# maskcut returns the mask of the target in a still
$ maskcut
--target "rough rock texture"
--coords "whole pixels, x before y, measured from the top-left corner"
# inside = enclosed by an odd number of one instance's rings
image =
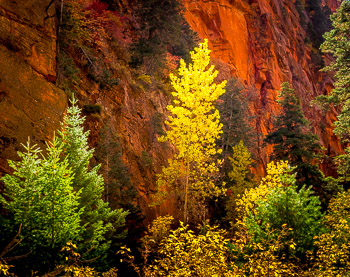
[[[53,2],[49,0],[23,1],[0,1],[0,176],[11,171],[7,164],[8,159],[18,159],[16,151],[23,150],[20,144],[25,144],[30,136],[31,143],[44,148],[45,142],[52,139],[54,132],[58,129],[67,105],[67,95],[55,85],[57,77],[57,19]],[[91,147],[97,147],[101,139],[100,132],[104,126],[110,127],[112,133],[118,137],[121,144],[122,158],[129,171],[131,179],[139,194],[137,201],[143,212],[150,220],[160,213],[164,214],[175,210],[171,201],[160,207],[154,208],[149,207],[151,194],[155,191],[156,173],[159,173],[171,153],[171,149],[157,141],[158,133],[154,115],[164,114],[169,97],[155,89],[146,94],[139,82],[134,82],[126,69],[121,70],[121,65],[115,62],[111,69],[121,81],[120,85],[105,89],[101,89],[97,83],[88,78],[84,72],[79,76],[81,80],[78,93],[79,105],[102,105],[101,115],[86,113],[86,129],[90,130],[89,143]],[[110,60],[117,61],[118,59],[106,43],[103,49]]]
[[[276,102],[281,83],[287,81],[291,83],[301,100],[305,114],[312,124],[312,130],[320,136],[322,144],[326,147],[331,155],[337,154],[341,151],[338,140],[332,133],[332,123],[335,119],[335,110],[325,115],[314,107],[310,107],[310,102],[315,96],[328,93],[332,87],[332,81],[329,76],[318,71],[312,60],[313,50],[311,44],[307,40],[307,34],[301,23],[301,16],[305,17],[306,23],[311,20],[306,12],[299,13],[293,1],[289,0],[219,0],[184,0],[186,11],[185,15],[191,27],[198,33],[201,38],[208,38],[213,57],[220,59],[231,67],[231,74],[237,78],[248,87],[253,87],[259,96],[250,105],[250,112],[257,117],[253,126],[258,130],[257,134],[258,146],[256,152],[260,159],[261,172],[268,161],[268,155],[272,152],[272,147],[262,147],[263,136],[272,131],[274,116],[278,114],[279,108]],[[334,11],[339,5],[339,1],[319,1]]]
[[[155,193],[156,174],[161,171],[161,166],[166,164],[168,158],[170,158],[172,151],[166,144],[157,142],[158,135],[154,121],[155,114],[161,114],[165,113],[165,108],[169,100],[167,95],[156,90],[146,92],[136,84],[132,87],[124,76],[121,84],[115,87],[102,90],[97,90],[94,83],[92,83],[87,80],[82,80],[85,84],[79,92],[80,105],[93,104],[102,106],[102,110],[100,115],[87,115],[86,126],[90,131],[89,144],[96,148],[101,140],[100,134],[104,127],[109,128],[111,132],[116,136],[121,144],[122,158],[124,164],[128,167],[130,176],[133,184],[138,192],[136,203],[140,206],[142,212],[146,217],[146,224],[161,214],[173,214],[175,218],[181,216],[175,214],[174,201],[169,201],[157,207],[150,207],[152,193]],[[104,163],[100,159],[98,163]]]
[[[339,6],[340,1],[338,0],[322,0],[322,6],[328,6],[331,10],[333,13]]]
[[[30,136],[32,142],[44,147],[44,142],[53,136],[55,130],[59,129],[59,122],[62,118],[67,102],[65,94],[52,83],[56,78],[56,23],[54,17],[50,17],[55,11],[53,6],[49,6],[50,0],[42,0],[38,1],[0,1],[0,173],[9,172],[7,159],[17,159],[16,150],[24,150],[19,145],[26,142]]]

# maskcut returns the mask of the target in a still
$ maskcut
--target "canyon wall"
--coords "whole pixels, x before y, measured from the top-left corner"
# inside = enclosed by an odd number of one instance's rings
[[[67,94],[59,88],[57,63],[58,55],[58,22],[60,18],[56,12],[55,1],[47,0],[25,1],[8,1],[0,0],[0,177],[7,173],[12,173],[7,160],[18,160],[17,151],[24,151],[23,145],[30,139],[30,143],[45,149],[45,143],[51,140],[59,128],[68,104]],[[160,207],[149,207],[151,195],[155,192],[156,173],[161,172],[161,166],[166,163],[172,152],[167,146],[158,142],[159,129],[164,130],[163,117],[170,97],[157,88],[146,90],[143,86],[150,85],[139,80],[133,80],[127,64],[119,59],[108,43],[103,42],[100,55],[93,58],[113,60],[109,68],[114,75],[112,77],[119,81],[118,85],[101,88],[96,80],[92,79],[84,69],[80,70],[78,83],[76,89],[80,107],[93,106],[101,106],[101,114],[84,112],[86,130],[90,131],[89,146],[97,148],[101,141],[101,131],[107,127],[120,144],[121,159],[128,169],[128,174],[138,193],[135,203],[139,205],[144,215],[151,219],[159,214],[174,211],[173,202],[168,202]],[[104,164],[106,160],[102,157],[91,162]],[[73,57],[79,65],[80,56],[73,53]],[[110,148],[106,150],[112,152],[116,149]],[[85,1],[86,6],[93,1]],[[0,181],[0,192],[2,187]]]
[[[340,154],[339,140],[332,134],[332,123],[335,119],[335,110],[325,114],[309,103],[319,94],[327,94],[332,88],[332,80],[328,75],[320,72],[320,66],[315,63],[316,58],[320,59],[318,49],[314,48],[306,30],[311,23],[310,15],[313,11],[306,12],[305,1],[255,0],[200,0],[196,1],[184,0],[186,18],[191,27],[197,32],[201,39],[208,38],[213,57],[226,63],[231,70],[231,74],[247,87],[257,92],[258,97],[250,103],[250,113],[256,117],[253,126],[257,131],[258,144],[256,151],[262,170],[268,161],[268,156],[272,151],[271,147],[263,147],[262,142],[263,136],[272,131],[274,117],[280,112],[276,101],[281,82],[288,82],[292,85],[301,101],[302,106],[306,116],[312,124],[312,131],[320,137],[322,145],[328,149],[328,154],[335,155]],[[339,5],[339,1],[320,1],[320,7],[334,11]]]
[[[312,123],[312,130],[320,136],[322,143],[333,156],[340,152],[338,140],[332,134],[332,123],[335,119],[335,111],[324,114],[316,108],[310,106],[310,102],[315,96],[328,93],[332,88],[332,80],[328,75],[319,72],[314,64],[315,50],[308,40],[301,16],[307,25],[310,19],[305,10],[298,11],[293,0],[200,0],[196,1],[184,0],[186,11],[185,15],[191,27],[203,38],[208,38],[213,59],[225,72],[225,78],[235,77],[248,89],[252,89],[257,96],[249,105],[258,142],[255,153],[259,160],[261,174],[266,164],[272,148],[262,146],[263,136],[272,130],[273,119],[279,111],[276,101],[281,82],[288,81],[292,84],[301,100],[306,116]],[[57,75],[57,18],[53,1],[47,0],[25,1],[14,0],[10,1],[0,0],[0,175],[11,172],[6,159],[18,159],[16,151],[23,150],[20,144],[25,144],[29,137],[32,143],[44,147],[45,141],[49,141],[59,127],[67,105],[67,95],[56,85]],[[89,144],[97,148],[101,140],[101,132],[105,126],[117,137],[120,143],[122,160],[128,168],[132,182],[138,192],[137,203],[149,220],[159,214],[174,213],[174,201],[169,201],[156,208],[149,208],[150,199],[155,190],[156,175],[171,155],[172,149],[157,141],[160,131],[155,129],[165,129],[164,124],[158,120],[163,119],[170,97],[155,85],[142,84],[142,80],[133,80],[134,76],[128,70],[128,66],[122,62],[108,45],[104,45],[100,50],[101,57],[113,61],[109,67],[120,83],[115,86],[102,88],[82,70],[78,94],[79,106],[98,105],[102,107],[100,114],[86,113],[86,128],[90,130]],[[339,4],[336,0],[323,0],[319,2],[334,11]],[[96,158],[94,162],[105,163],[103,159]]]
[[[7,159],[17,159],[16,151],[25,149],[20,145],[26,143],[30,137],[31,143],[42,147],[45,146],[45,142],[51,139],[58,128],[67,104],[66,94],[55,86],[56,74],[56,35],[57,27],[55,15],[55,9],[50,0],[39,0],[37,1],[0,1],[0,173],[9,173]]]

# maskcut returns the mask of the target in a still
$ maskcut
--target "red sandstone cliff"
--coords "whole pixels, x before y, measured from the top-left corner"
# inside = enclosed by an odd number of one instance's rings
[[[323,144],[333,153],[339,153],[338,141],[332,134],[331,122],[335,119],[334,112],[324,115],[315,108],[309,107],[309,102],[317,95],[328,92],[332,87],[332,81],[327,75],[317,72],[312,64],[312,47],[305,42],[307,35],[301,24],[300,15],[292,0],[236,0],[198,1],[184,0],[187,20],[201,38],[209,38],[212,55],[228,77],[235,76],[248,87],[254,87],[258,97],[250,103],[251,113],[258,116],[253,126],[258,130],[259,146],[257,153],[260,158],[261,165],[266,165],[269,149],[261,147],[262,135],[271,131],[273,118],[279,111],[275,100],[282,81],[290,81],[301,98],[306,115],[312,123],[314,131],[320,135]],[[0,172],[4,173],[9,171],[6,159],[15,159],[21,144],[31,137],[32,142],[44,147],[44,142],[50,139],[58,128],[67,104],[67,98],[64,92],[56,86],[57,30],[57,21],[54,8],[50,0],[23,1],[0,1]],[[91,130],[90,143],[95,148],[100,140],[99,134],[103,126],[107,126],[118,136],[121,143],[123,161],[128,166],[133,183],[139,194],[138,201],[144,213],[151,218],[158,213],[157,209],[149,208],[150,196],[155,186],[155,175],[171,153],[158,142],[152,121],[155,113],[163,114],[169,98],[157,89],[145,90],[135,84],[123,63],[119,62],[111,47],[105,46],[100,54],[104,58],[115,61],[109,67],[120,80],[120,84],[114,87],[102,89],[92,80],[86,74],[82,74],[78,94],[80,105],[93,104],[102,106],[101,115],[88,115],[86,125]],[[321,2],[333,11],[339,3],[334,0],[325,0]],[[167,203],[159,209],[164,213],[174,210],[171,203]],[[142,157],[145,152],[152,160],[152,166],[142,163]],[[304,16],[308,20],[308,15],[304,11]]]
[[[58,20],[53,0],[38,0],[34,1],[0,1],[0,176],[11,171],[6,160],[18,160],[17,150],[23,151],[21,144],[25,144],[30,137],[31,144],[36,144],[44,150],[46,141],[50,140],[59,128],[67,105],[67,96],[65,92],[58,88],[57,76],[59,76],[56,61],[58,56],[57,37]],[[90,130],[89,145],[96,148],[101,140],[100,132],[104,126],[110,129],[111,133],[116,136],[121,144],[121,150],[122,160],[128,168],[131,179],[138,192],[137,202],[145,215],[153,219],[161,208],[163,213],[173,211],[172,203],[166,203],[160,208],[152,208],[148,206],[152,192],[154,192],[156,174],[166,162],[172,151],[157,141],[158,134],[155,129],[154,116],[164,114],[169,97],[158,89],[146,90],[142,87],[142,81],[134,80],[124,59],[117,56],[122,53],[116,53],[104,39],[95,59],[110,60],[109,69],[113,73],[113,77],[120,80],[119,85],[103,88],[82,69],[79,75],[79,83],[76,88],[80,106],[89,105],[99,105],[103,108],[100,115],[86,113],[85,128]],[[81,58],[73,53],[78,66]],[[93,1],[85,1],[85,6]]]
[[[55,14],[55,9],[53,5],[49,5],[50,0],[40,0],[36,1],[0,1],[0,172],[8,172],[7,159],[13,159],[17,157],[16,151],[21,149],[20,143],[26,143],[29,136],[32,142],[44,147],[46,141],[50,139],[58,128],[67,104],[66,96],[64,92],[56,87],[54,83],[56,78],[56,18],[50,16]]]
[[[306,117],[311,121],[314,132],[320,136],[322,144],[326,147],[331,155],[339,153],[339,142],[332,132],[332,123],[335,119],[335,111],[324,116],[316,107],[310,107],[310,102],[315,96],[329,92],[332,87],[332,81],[329,76],[318,71],[312,59],[316,51],[308,40],[308,35],[303,26],[301,16],[306,24],[311,20],[305,10],[305,0],[301,4],[302,11],[296,9],[296,1],[264,0],[202,0],[196,1],[184,0],[186,11],[185,15],[191,27],[198,33],[201,38],[208,38],[212,52],[212,56],[223,61],[230,67],[232,75],[236,77],[247,86],[253,86],[259,95],[258,99],[250,104],[250,112],[258,117],[254,124],[258,132],[263,136],[272,130],[273,117],[279,112],[276,100],[281,83],[287,81],[291,83],[301,100]],[[266,165],[268,154],[272,149],[261,148],[262,137],[260,137],[257,151],[262,164]],[[339,6],[339,1],[322,1],[321,5],[328,7],[333,11]]]

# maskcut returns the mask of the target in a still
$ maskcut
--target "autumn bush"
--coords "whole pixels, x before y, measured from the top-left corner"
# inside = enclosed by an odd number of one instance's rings
[[[228,159],[231,165],[231,171],[228,172],[228,176],[229,180],[226,185],[228,197],[227,197],[225,209],[226,211],[226,218],[228,221],[235,222],[237,215],[236,204],[237,200],[241,198],[246,190],[253,188],[256,184],[253,179],[251,175],[250,169],[253,162],[251,158],[251,154],[245,146],[242,140],[237,144],[232,147],[232,155],[228,157]]]
[[[170,231],[169,235],[161,241],[158,253],[159,256],[149,268],[148,276],[199,276],[203,277],[220,276],[233,276],[230,271],[230,267],[227,244],[228,240],[225,236],[226,231],[207,225],[203,225],[198,234],[189,229],[188,225],[184,225],[181,221],[180,227],[175,230]]]
[[[277,236],[271,231],[267,231],[264,237],[258,242],[254,240],[252,235],[249,233],[247,228],[243,226],[240,231],[236,233],[236,235],[228,245],[230,251],[232,263],[232,276],[298,276],[297,272],[299,271],[298,266],[294,264],[284,255],[280,253],[287,248],[293,251],[295,248],[295,244],[292,239],[288,239],[290,231],[288,227],[284,224]]]
[[[350,194],[350,190],[339,194],[330,201],[328,212],[323,221],[327,231],[315,237],[315,245],[317,248],[316,254],[312,258],[314,265],[315,272],[318,274],[325,274],[322,276],[345,276],[349,274],[350,270]]]

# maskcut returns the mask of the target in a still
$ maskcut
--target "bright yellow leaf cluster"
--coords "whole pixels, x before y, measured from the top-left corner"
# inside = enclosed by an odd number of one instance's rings
[[[155,252],[156,250],[159,246],[160,242],[170,234],[171,226],[173,222],[174,218],[171,216],[159,216],[151,223],[153,224],[148,226],[148,230],[145,235],[141,240],[144,248],[151,252]]]
[[[286,244],[285,239],[288,235],[289,229],[284,225],[281,232],[278,237],[272,236],[272,232],[269,233],[265,239],[258,243],[254,242],[254,241],[245,228],[241,229],[237,234],[233,241],[232,250],[232,257],[236,262],[233,267],[234,276],[265,276],[269,277],[276,276],[299,276],[299,272],[298,268],[287,260],[284,256],[280,257],[279,252],[286,247],[294,250],[295,246],[293,240],[289,240]]]
[[[226,80],[219,84],[215,84],[214,81],[219,72],[214,70],[214,66],[209,67],[210,59],[208,45],[208,41],[206,41],[190,53],[193,63],[187,67],[185,61],[180,59],[180,67],[178,71],[179,77],[170,73],[171,83],[175,90],[172,94],[174,98],[174,104],[167,107],[171,114],[166,122],[170,129],[165,136],[161,137],[160,141],[168,141],[175,145],[178,152],[177,157],[192,161],[207,161],[207,156],[211,156],[221,151],[216,148],[215,142],[219,137],[222,132],[222,125],[219,121],[220,119],[219,112],[214,106],[215,102],[225,91]]]
[[[0,260],[0,275],[3,276],[10,276],[10,275],[9,271],[12,266]]]
[[[244,221],[249,212],[255,214],[255,210],[258,200],[264,200],[270,191],[274,188],[279,187],[283,185],[283,175],[289,171],[288,161],[281,161],[275,162],[271,161],[267,166],[267,174],[262,180],[259,186],[245,191],[245,192],[241,199],[237,200],[237,208],[238,220],[239,224],[243,224],[244,226]]]
[[[236,186],[246,183],[246,176],[249,172],[249,167],[252,163],[251,154],[248,150],[244,145],[243,141],[241,140],[238,144],[233,146],[232,148],[233,154],[232,152],[232,157],[229,157],[232,167],[232,169],[228,174],[229,179],[234,182]]]
[[[325,224],[329,231],[315,238],[315,244],[318,248],[314,261],[315,264],[314,271],[318,276],[347,276],[350,272],[350,192],[349,190],[340,194],[332,200],[329,205],[329,211],[325,218]]]
[[[225,91],[226,80],[217,85],[214,81],[219,72],[214,70],[214,66],[209,67],[210,59],[208,45],[207,39],[201,44],[194,51],[190,52],[193,63],[190,63],[187,68],[185,61],[181,60],[177,76],[170,74],[171,83],[175,91],[171,93],[174,97],[173,104],[167,107],[170,113],[168,119],[165,123],[170,127],[165,135],[159,138],[160,141],[167,141],[176,147],[176,153],[173,158],[169,162],[169,166],[163,168],[162,173],[159,174],[157,183],[159,192],[158,197],[164,198],[169,191],[183,197],[184,207],[184,221],[187,221],[187,204],[189,200],[199,199],[203,199],[209,196],[216,196],[222,193],[223,189],[218,187],[214,182],[213,178],[218,172],[218,165],[220,162],[212,157],[222,150],[217,149],[215,142],[219,137],[222,132],[222,125],[220,121],[219,111],[215,108],[214,103]]]
[[[171,232],[169,236],[161,242],[159,253],[159,259],[156,260],[154,265],[150,266],[149,276],[167,276],[171,277],[190,276],[212,277],[217,276],[234,276],[230,270],[228,259],[228,249],[226,245],[228,241],[225,237],[225,231],[221,230],[216,227],[211,227],[207,225],[203,226],[199,234],[197,235],[181,222],[181,226],[177,229]]]
[[[248,150],[244,145],[243,141],[240,141],[239,144],[232,146],[232,152],[233,150],[232,156],[228,157],[229,161],[231,162],[232,170],[227,174],[231,182],[227,187],[229,197],[226,203],[226,211],[227,213],[226,218],[230,221],[234,220],[237,216],[236,209],[236,203],[238,199],[242,196],[245,190],[253,188],[257,184],[252,179],[248,177],[250,171],[249,169],[252,163],[251,154]]]

